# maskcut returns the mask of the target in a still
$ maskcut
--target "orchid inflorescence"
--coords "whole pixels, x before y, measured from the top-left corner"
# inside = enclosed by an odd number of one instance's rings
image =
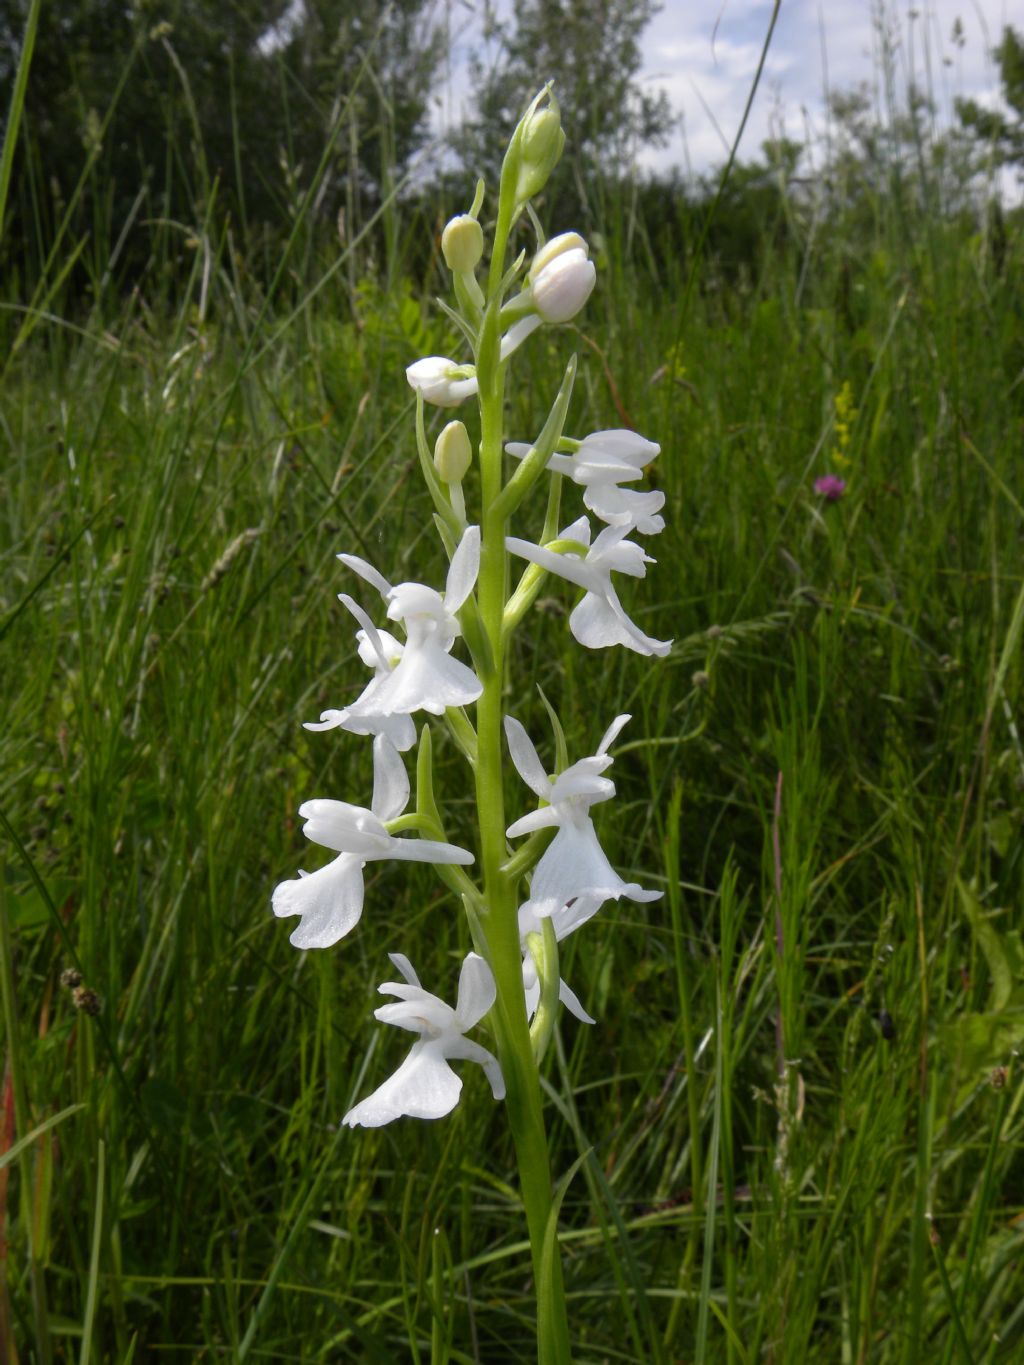
[[[376,566],[351,553],[337,556],[350,578],[339,598],[356,623],[357,654],[373,673],[361,694],[306,727],[373,737],[374,783],[370,808],[318,797],[300,806],[306,838],[336,852],[332,862],[275,888],[273,912],[300,919],[290,941],[301,949],[328,948],[353,929],[362,915],[365,863],[386,858],[432,863],[466,910],[475,950],[465,958],[454,1010],[424,989],[406,956],[390,955],[404,982],[385,982],[379,992],[396,1000],[375,1010],[377,1018],[418,1035],[399,1070],[343,1117],[347,1125],[377,1127],[402,1115],[437,1119],[455,1107],[463,1084],[448,1063],[466,1059],[482,1066],[496,1099],[507,1096],[535,1249],[546,1196],[531,1195],[527,1156],[540,1112],[537,1072],[560,1002],[582,1021],[594,1022],[559,973],[558,945],[612,900],[650,901],[662,894],[621,878],[601,847],[590,811],[614,796],[611,748],[630,716],[615,716],[592,754],[570,763],[553,712],[559,769],[551,775],[522,724],[502,711],[506,645],[551,575],[582,590],[569,616],[570,633],[589,650],[623,647],[643,656],[664,656],[671,643],[651,637],[626,613],[616,578],[643,578],[652,560],[635,538],[661,532],[664,494],[635,488],[660,447],[630,430],[603,430],[575,439],[564,430],[577,364],[571,360],[549,416],[533,442],[505,442],[503,419],[505,375],[514,356],[536,329],[570,321],[584,305],[597,281],[586,242],[575,232],[562,233],[504,267],[510,233],[525,212],[541,234],[529,201],[544,185],[564,142],[554,96],[545,89],[519,123],[504,162],[486,282],[477,279],[484,252],[481,182],[469,213],[453,218],[442,235],[442,251],[453,276],[456,308],[445,308],[473,348],[469,363],[432,355],[409,366],[405,375],[416,396],[416,448],[450,566],[443,591],[418,582],[392,583]],[[422,712],[439,719],[473,769],[479,829],[475,852],[448,841],[434,792],[431,728],[412,719]],[[476,449],[463,422],[450,421],[429,447],[425,405],[451,409],[475,397],[481,417]],[[543,531],[536,542],[511,533],[511,522],[543,479],[548,493]],[[503,808],[506,753],[538,805],[509,821]],[[558,530],[564,481],[581,487],[585,512]],[[463,484],[475,458],[479,474],[479,513],[470,519]],[[487,1018],[496,1038],[498,1057],[465,1035]],[[416,747],[416,811],[406,814],[412,790],[402,755]],[[465,869],[481,866],[479,881]]]

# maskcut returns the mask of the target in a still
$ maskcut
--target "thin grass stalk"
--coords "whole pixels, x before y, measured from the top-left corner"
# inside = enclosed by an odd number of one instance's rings
[[[31,1125],[23,1043],[18,1015],[13,949],[6,885],[6,861],[0,858],[0,986],[3,998],[3,1013],[14,1105],[16,1132],[19,1138],[27,1136]],[[35,1238],[36,1210],[33,1206],[33,1153],[27,1144],[19,1151],[21,1224],[27,1243],[30,1288],[36,1351],[41,1365],[52,1365],[53,1347],[50,1333],[44,1268],[39,1256]]]
[[[6,205],[23,110],[28,80],[34,49],[42,0],[31,0],[23,34],[13,92],[7,116],[2,151],[0,155],[0,243],[3,239]]]

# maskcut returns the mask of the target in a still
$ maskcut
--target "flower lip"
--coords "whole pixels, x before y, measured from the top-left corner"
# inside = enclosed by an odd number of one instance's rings
[[[470,952],[462,964],[456,1008],[423,989],[406,957],[393,953],[392,960],[406,978],[406,983],[385,982],[379,992],[396,997],[395,1001],[375,1009],[375,1018],[419,1035],[399,1069],[374,1092],[346,1113],[342,1121],[347,1126],[377,1127],[403,1116],[437,1119],[454,1109],[462,1089],[462,1081],[449,1066],[449,1060],[470,1060],[483,1067],[496,1100],[504,1097],[505,1087],[498,1060],[484,1048],[464,1036],[494,1004],[496,989],[491,969],[481,956]]]

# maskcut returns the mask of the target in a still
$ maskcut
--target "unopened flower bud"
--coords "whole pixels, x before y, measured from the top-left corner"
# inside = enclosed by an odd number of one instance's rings
[[[478,387],[473,366],[458,366],[451,360],[443,357],[431,356],[418,361],[406,368],[407,381],[416,392],[421,393],[426,402],[443,407],[454,407],[476,393]]]
[[[471,465],[472,459],[472,446],[467,429],[461,421],[456,420],[447,424],[437,438],[434,449],[434,464],[442,481],[446,484],[460,483]]]
[[[561,127],[559,107],[554,96],[547,87],[535,99],[515,130],[506,157],[506,167],[511,166],[515,173],[515,201],[523,204],[543,189],[561,155],[566,137]],[[549,102],[543,109],[537,107],[546,96]]]
[[[482,229],[478,221],[469,215],[458,215],[449,221],[443,231],[441,241],[442,252],[446,263],[453,273],[468,273],[474,270],[482,258],[484,245]]]
[[[533,302],[537,313],[548,323],[565,322],[575,316],[585,304],[596,283],[596,270],[589,258],[586,241],[576,233],[566,233],[552,239],[537,254],[531,266],[530,275]]]
[[[574,249],[580,249],[588,256],[589,250],[586,240],[577,232],[565,232],[552,238],[534,255],[529,272],[529,281],[534,281],[544,268],[560,255]]]

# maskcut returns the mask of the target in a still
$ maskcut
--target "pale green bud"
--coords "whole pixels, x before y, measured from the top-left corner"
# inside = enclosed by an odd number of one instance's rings
[[[565,143],[565,135],[561,127],[559,105],[547,86],[534,100],[514,132],[503,166],[503,182],[507,172],[512,170],[515,187],[515,201],[523,204],[543,189],[560,157]],[[543,110],[537,107],[546,96],[549,102]]]
[[[481,260],[484,246],[482,229],[478,221],[469,215],[458,215],[449,221],[443,231],[441,241],[442,252],[447,265],[452,272],[465,274],[473,271]]]
[[[461,483],[472,462],[472,446],[466,426],[460,421],[454,420],[446,425],[437,437],[434,449],[434,464],[442,481],[446,484]]]

